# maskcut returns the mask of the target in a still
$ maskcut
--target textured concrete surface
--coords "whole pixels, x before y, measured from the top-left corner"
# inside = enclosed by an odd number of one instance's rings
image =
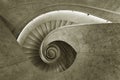
[[[19,62],[24,60],[25,58],[25,56],[24,56],[21,48],[18,44],[15,38],[10,31],[2,21],[0,21],[0,68],[1,68],[5,66],[7,66],[18,63]]]
[[[120,45],[120,40],[119,36],[120,30],[120,23],[92,25],[87,25],[83,26],[83,25],[72,26],[69,28],[63,28],[59,29],[48,35],[49,41],[47,40],[46,39],[44,45],[46,45],[50,42],[56,40],[62,40],[70,44],[76,51],[78,53],[75,61],[71,67],[65,71],[60,73],[46,73],[41,71],[33,65],[30,61],[30,59],[26,59],[25,54],[23,54],[23,52],[21,48],[16,41],[16,39],[19,34],[28,22],[39,15],[43,14],[50,11],[57,10],[66,9],[80,11],[94,15],[111,21],[114,22],[120,22],[120,5],[119,7],[120,1],[118,0],[0,0],[0,14],[1,18],[0,25],[0,80],[120,80],[120,49],[119,51]]]
[[[62,28],[55,30],[48,35],[45,39],[43,43],[43,50],[47,44],[48,45],[51,42],[59,40],[64,41],[71,45],[76,51],[77,53],[77,57],[73,65],[67,70],[71,72],[69,72],[65,71],[65,76],[68,78],[65,80],[120,80],[120,70],[119,72],[120,66],[120,39],[119,35],[120,31],[120,24],[114,23],[111,23],[107,24],[97,24],[85,25],[76,25],[69,27]],[[69,79],[68,79],[69,77],[68,76],[72,77]]]
[[[119,13],[118,13],[120,10],[119,6],[120,2],[119,0],[110,0],[112,1],[105,0],[107,1],[103,0],[33,0],[35,1],[29,0],[16,0],[18,1],[14,0],[1,0],[0,3],[0,14],[7,22],[8,23],[12,26],[12,28],[10,27],[11,30],[16,37],[17,37],[26,24],[31,20],[39,15],[40,15],[47,12],[55,10],[67,9],[80,11],[94,15],[100,17],[107,19],[114,22],[120,22],[119,17],[120,19]],[[65,4],[62,4],[63,3]],[[63,5],[60,5],[61,4]],[[52,6],[53,5],[55,6]],[[104,10],[105,9],[107,10]]]
[[[26,60],[26,58],[25,55],[23,53],[21,47],[18,44],[14,36],[12,34],[9,29],[6,27],[6,25],[0,20],[0,78],[1,80],[13,80],[13,79],[10,78],[11,75],[12,75],[12,78],[14,78],[14,76],[16,76],[17,73],[17,71],[19,68],[16,68],[16,65]],[[9,67],[12,66],[12,68]],[[14,74],[13,76],[12,74]],[[14,80],[16,80],[15,78]],[[14,66],[11,65],[14,65]],[[14,67],[15,66],[15,67]],[[16,72],[15,71],[16,71]],[[22,73],[21,74],[22,74]]]
[[[43,47],[49,43],[50,42],[56,40],[62,40],[68,43],[76,50],[77,54],[75,61],[72,66],[65,71],[60,73],[43,72],[33,65],[30,61],[31,60],[26,60],[18,64],[13,64],[15,65],[8,66],[1,68],[0,69],[0,78],[3,80],[82,80],[120,80],[120,76],[119,78],[120,73],[119,68],[120,70],[119,64],[120,66],[120,54],[119,50],[120,44],[119,45],[120,41],[119,35],[120,31],[119,23],[111,23],[107,24],[80,25],[76,25],[69,27],[61,28],[54,31],[49,34],[46,38],[43,44],[44,45]],[[13,54],[19,56],[18,58],[20,58],[20,53],[16,52],[15,53],[10,53],[9,57]],[[15,60],[8,63],[14,62],[17,60],[13,57],[11,58],[6,60],[15,59]],[[7,59],[1,59],[2,62],[3,60],[5,65],[6,64],[4,60],[5,60]],[[2,58],[6,57],[7,56],[2,56]],[[5,55],[5,50],[3,50],[4,52]],[[8,29],[7,34],[9,31]],[[3,28],[2,32],[4,30]],[[7,51],[6,55],[8,53]],[[18,53],[19,55],[16,54]]]

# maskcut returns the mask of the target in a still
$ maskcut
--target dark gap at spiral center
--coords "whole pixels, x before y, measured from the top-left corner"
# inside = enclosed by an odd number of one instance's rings
[[[63,41],[55,41],[53,42],[52,42],[48,45],[49,47],[43,50],[47,50],[44,56],[46,59],[46,56],[50,58],[51,60],[48,61],[56,60],[55,61],[51,63],[48,62],[48,63],[43,62],[45,61],[43,60],[42,59],[43,63],[47,64],[46,65],[47,69],[46,67],[47,71],[60,72],[64,71],[70,67],[73,63],[76,57],[76,53],[77,54],[75,50],[74,50],[72,46],[67,43]],[[58,58],[56,58],[58,59],[54,58],[58,56],[58,52],[60,54]],[[58,48],[56,50],[55,47],[53,48],[53,46],[55,46]],[[40,66],[42,66],[41,64]],[[57,51],[58,50],[60,51]]]

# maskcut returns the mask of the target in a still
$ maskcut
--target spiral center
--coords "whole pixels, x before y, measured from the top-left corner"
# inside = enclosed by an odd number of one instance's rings
[[[41,59],[46,63],[53,63],[57,61],[57,60],[60,56],[60,50],[58,46],[54,44],[49,44],[51,45],[48,45],[46,49],[45,48],[41,55]]]
[[[67,43],[63,41],[54,41],[48,44],[45,44],[44,42],[44,46],[42,42],[42,47],[40,49],[40,57],[45,67],[45,64],[47,68],[45,69],[47,70],[51,70],[56,72],[60,72],[64,71],[72,65],[75,59],[77,53],[76,52],[72,46],[71,46]]]
[[[56,58],[57,50],[54,48],[48,48],[46,55],[46,56],[48,59],[52,59]]]

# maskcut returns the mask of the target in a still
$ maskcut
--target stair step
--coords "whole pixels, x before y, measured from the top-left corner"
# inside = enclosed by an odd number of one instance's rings
[[[46,22],[46,26],[48,31],[48,34],[51,30],[51,25],[50,21],[48,22]]]

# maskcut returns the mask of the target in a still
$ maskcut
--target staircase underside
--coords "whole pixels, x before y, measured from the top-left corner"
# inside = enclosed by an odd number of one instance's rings
[[[21,0],[0,0],[0,79],[5,80],[120,80],[120,45],[120,15],[120,5],[119,7],[120,1],[118,0],[110,0],[112,1],[104,0]],[[84,22],[81,17],[76,14],[76,12],[81,12],[85,14],[88,18]],[[92,15],[99,18],[105,20],[100,22],[89,17]],[[67,10],[73,13],[63,13],[59,11],[63,11]],[[47,14],[55,11],[58,13],[51,14]],[[45,17],[41,17],[42,14]]]

